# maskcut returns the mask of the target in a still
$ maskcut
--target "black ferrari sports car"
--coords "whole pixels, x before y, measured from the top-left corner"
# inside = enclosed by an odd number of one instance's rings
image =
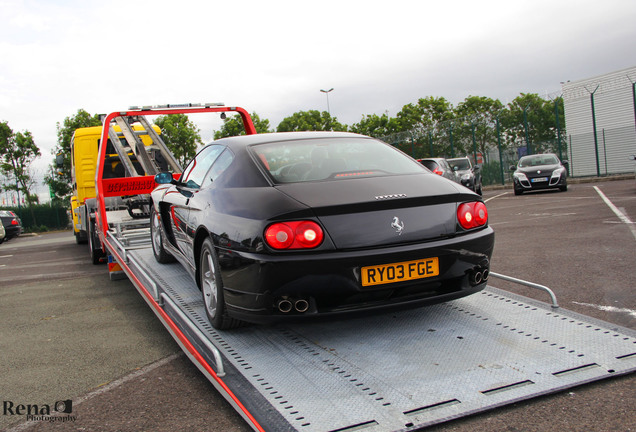
[[[478,292],[486,286],[494,243],[494,231],[488,225],[487,209],[480,196],[457,184],[432,173],[416,161],[393,147],[376,139],[351,133],[327,132],[293,132],[250,135],[220,139],[204,147],[188,165],[180,177],[166,172],[156,175],[158,185],[151,194],[151,236],[155,258],[162,263],[177,260],[186,268],[201,289],[208,316],[213,326],[220,329],[236,326],[242,321],[264,323],[292,317],[321,316],[365,310],[369,311],[442,302]]]

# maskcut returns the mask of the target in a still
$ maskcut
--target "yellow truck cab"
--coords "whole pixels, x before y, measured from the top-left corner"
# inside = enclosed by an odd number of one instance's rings
[[[95,207],[96,188],[95,183],[97,160],[102,131],[102,126],[95,126],[76,129],[72,138],[70,147],[71,159],[71,175],[73,192],[71,198],[71,206],[74,232],[77,243],[85,243],[91,239],[88,233],[92,231],[90,226],[91,220],[91,214]],[[123,167],[109,139],[105,163],[104,176],[112,178],[125,177]],[[140,138],[146,147],[152,144],[151,138],[146,134],[140,134]],[[136,124],[132,126],[134,131],[145,131],[141,125]],[[115,125],[115,132],[120,133],[122,129]],[[153,129],[160,134],[160,129],[154,124]],[[122,144],[126,144],[125,139],[121,138]]]

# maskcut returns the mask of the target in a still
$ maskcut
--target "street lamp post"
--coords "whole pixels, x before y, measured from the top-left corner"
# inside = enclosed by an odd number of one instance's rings
[[[330,115],[329,99],[328,95],[332,90],[333,92],[334,88],[331,88],[328,90],[321,89],[320,91],[326,94],[327,98],[327,100],[328,114]]]

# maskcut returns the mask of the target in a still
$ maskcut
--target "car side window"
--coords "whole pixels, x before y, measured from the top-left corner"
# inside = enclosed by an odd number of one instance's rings
[[[187,188],[200,188],[202,184],[206,174],[212,165],[225,148],[225,147],[218,145],[211,145],[201,150],[190,164],[186,168],[182,176],[182,183],[184,183]]]
[[[191,170],[192,170],[196,163],[196,156],[195,159],[192,159],[189,164],[185,167],[181,176],[181,180],[183,181],[188,177]]]
[[[207,186],[218,178],[232,162],[234,158],[233,154],[230,150],[226,148],[222,153],[215,161],[212,166],[212,167],[206,175],[200,187],[205,187]]]

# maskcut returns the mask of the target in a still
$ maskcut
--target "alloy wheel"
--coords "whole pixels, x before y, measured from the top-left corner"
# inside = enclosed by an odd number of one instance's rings
[[[216,277],[214,262],[210,251],[206,250],[205,249],[202,261],[201,276],[201,284],[203,292],[204,302],[209,316],[213,318],[216,316],[218,300],[218,287]]]

